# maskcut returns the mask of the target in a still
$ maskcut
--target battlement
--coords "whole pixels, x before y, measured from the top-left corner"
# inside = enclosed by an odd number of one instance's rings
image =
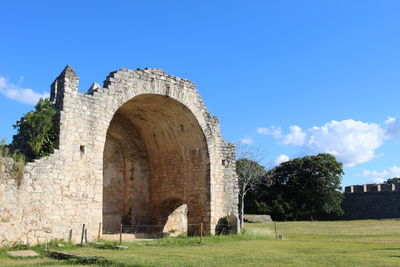
[[[374,184],[354,185],[345,187],[345,192],[342,207],[344,211],[344,215],[343,219],[357,220],[364,219],[375,219],[400,218],[400,209],[398,209],[398,204],[400,200],[400,183],[385,183],[381,184]]]
[[[353,185],[345,187],[345,193],[358,193],[377,192],[385,192],[400,191],[400,183],[384,183],[382,184],[371,184],[357,185]]]

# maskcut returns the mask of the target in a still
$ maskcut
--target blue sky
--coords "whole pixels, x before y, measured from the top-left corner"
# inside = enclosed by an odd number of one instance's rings
[[[4,136],[10,141],[14,132],[12,126],[18,118],[32,109],[37,98],[48,93],[50,84],[67,64],[71,65],[80,77],[80,91],[85,92],[94,81],[101,83],[110,72],[121,68],[156,67],[164,69],[168,73],[192,80],[196,84],[209,110],[219,117],[222,134],[228,141],[246,143],[250,146],[261,146],[269,167],[289,158],[329,151],[346,164],[343,185],[368,183],[400,175],[400,40],[400,1],[224,1],[5,1],[1,2],[0,77],[0,137]]]

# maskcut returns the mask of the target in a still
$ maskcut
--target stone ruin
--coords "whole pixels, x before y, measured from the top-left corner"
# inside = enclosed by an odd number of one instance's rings
[[[51,85],[51,101],[55,104],[59,117],[59,134],[58,147],[52,155],[27,164],[21,186],[10,177],[7,159],[1,159],[0,182],[0,244],[20,243],[35,244],[58,238],[78,242],[81,237],[82,224],[86,224],[88,240],[96,240],[100,223],[103,233],[114,233],[119,231],[121,224],[131,227],[141,227],[141,231],[149,232],[160,231],[165,228],[172,232],[185,230],[189,235],[199,233],[200,223],[203,223],[205,233],[214,233],[219,220],[228,215],[237,223],[238,211],[237,176],[235,170],[235,145],[225,142],[221,136],[217,118],[210,115],[192,81],[166,74],[162,69],[141,69],[133,70],[123,69],[110,73],[102,86],[94,82],[86,93],[78,92],[78,77],[71,67],[67,66]]]

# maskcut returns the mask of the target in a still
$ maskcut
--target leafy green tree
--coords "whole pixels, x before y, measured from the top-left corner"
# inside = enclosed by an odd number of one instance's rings
[[[11,144],[11,149],[14,151],[19,151],[24,154],[27,159],[30,160],[46,156],[52,153],[56,147],[56,143],[58,135],[58,127],[56,120],[57,112],[52,103],[47,99],[40,99],[36,105],[34,110],[26,114],[19,120],[16,123],[13,127],[17,130],[17,134],[13,136],[13,140]]]
[[[388,180],[384,183],[399,183],[400,181],[400,177],[395,177],[393,178],[386,179]]]
[[[319,154],[316,156],[308,156],[301,158],[297,158],[283,163],[268,172],[273,181],[273,185],[263,185],[255,191],[253,200],[258,212],[269,213],[276,219],[282,220],[321,219],[328,216],[343,214],[341,204],[343,197],[340,185],[343,173],[343,164],[338,162],[335,157],[329,154]]]

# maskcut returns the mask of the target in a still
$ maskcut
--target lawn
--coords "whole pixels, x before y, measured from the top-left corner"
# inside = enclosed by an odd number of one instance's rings
[[[367,220],[363,221],[309,222],[277,222],[278,232],[283,234],[285,240],[275,240],[273,224],[269,223],[261,224],[246,224],[246,234],[241,236],[221,237],[206,237],[200,245],[198,238],[164,239],[148,244],[142,241],[126,243],[127,249],[119,250],[102,248],[91,245],[82,248],[71,246],[63,249],[76,254],[88,256],[101,256],[108,259],[116,266],[400,266],[400,221],[392,220]],[[45,257],[27,261],[8,258],[2,249],[0,253],[0,266],[69,266],[66,262],[53,260]]]

